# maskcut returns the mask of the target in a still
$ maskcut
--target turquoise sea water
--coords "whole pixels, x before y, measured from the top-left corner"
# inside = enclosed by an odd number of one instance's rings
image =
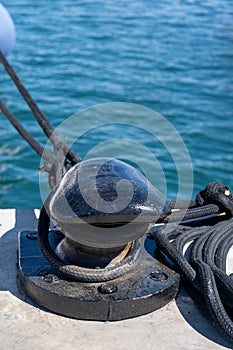
[[[54,1],[2,0],[2,4],[10,11],[15,23],[17,34],[15,50],[7,57],[36,101],[54,126],[58,126],[72,114],[97,104],[113,102],[122,102],[133,103],[148,107],[160,113],[174,126],[183,139],[191,158],[194,174],[194,194],[211,181],[220,181],[233,187],[233,1],[211,0],[204,1],[166,0],[160,1],[138,0],[78,1],[58,0]],[[38,170],[41,161],[10,125],[3,115],[0,116],[0,208],[14,207],[18,208],[41,207]],[[121,138],[116,145],[110,142],[106,147],[113,150],[113,154],[136,164],[148,156],[141,150],[134,151],[132,144],[123,139],[128,138],[142,144],[155,155],[164,173],[167,189],[166,195],[170,198],[176,198],[178,178],[176,166],[172,157],[163,145],[152,139],[138,128],[131,130],[125,126],[113,124],[90,132],[83,136],[75,147],[82,156],[100,142],[114,138]],[[41,132],[25,103],[1,66],[0,69],[0,97],[34,137],[42,144],[46,144],[46,138]],[[93,126],[81,113],[81,118],[77,118],[72,128],[67,128],[66,133],[74,136],[80,125]],[[144,127],[148,130],[152,127],[149,121]],[[150,158],[146,167],[150,167]]]

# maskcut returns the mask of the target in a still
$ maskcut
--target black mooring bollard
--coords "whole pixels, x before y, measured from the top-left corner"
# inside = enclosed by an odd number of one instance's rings
[[[57,313],[72,317],[81,319],[114,321],[137,316],[153,311],[163,306],[176,296],[179,282],[179,276],[154,258],[155,246],[154,241],[146,238],[146,234],[155,222],[170,213],[170,209],[162,195],[134,168],[116,159],[104,158],[98,158],[81,162],[70,169],[63,178],[60,184],[48,200],[40,214],[37,242],[28,238],[28,233],[22,232],[19,241],[19,264],[20,278],[24,289],[30,298],[39,304]],[[59,230],[49,232],[49,225],[50,219],[56,220]],[[29,255],[33,249],[34,256]]]

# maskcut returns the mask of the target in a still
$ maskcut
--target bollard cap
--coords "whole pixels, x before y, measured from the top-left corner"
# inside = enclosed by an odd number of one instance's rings
[[[96,158],[83,161],[77,164],[67,172],[57,189],[50,203],[50,212],[52,217],[57,221],[65,235],[77,242],[84,245],[103,248],[123,245],[144,235],[147,231],[150,224],[155,222],[160,218],[170,213],[170,209],[161,193],[137,170],[131,166],[121,161],[110,158]]]

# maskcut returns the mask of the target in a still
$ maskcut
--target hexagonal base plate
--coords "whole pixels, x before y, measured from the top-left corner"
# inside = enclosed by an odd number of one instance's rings
[[[155,242],[147,238],[141,238],[141,244],[143,245],[141,257],[138,263],[127,273],[120,277],[108,282],[98,283],[88,283],[68,281],[57,276],[53,269],[47,262],[41,252],[37,243],[35,231],[24,231],[19,234],[18,246],[19,274],[22,286],[29,298],[38,304],[56,313],[73,318],[92,320],[112,321],[130,318],[151,312],[164,306],[174,298],[178,290],[179,282],[179,275],[160,263],[153,257],[155,248]],[[55,241],[61,239],[56,231],[51,231],[50,234]]]

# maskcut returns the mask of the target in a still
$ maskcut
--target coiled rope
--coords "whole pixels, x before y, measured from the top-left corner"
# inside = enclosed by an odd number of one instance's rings
[[[233,280],[231,275],[227,275],[226,270],[226,261],[228,253],[233,244],[233,197],[228,187],[218,182],[213,182],[197,195],[196,200],[190,203],[186,212],[183,209],[177,212],[175,211],[167,220],[167,224],[154,228],[154,237],[159,249],[164,255],[168,257],[173,264],[173,268],[180,273],[182,279],[188,283],[203,298],[210,318],[215,326],[216,326],[233,342],[233,320],[231,316],[233,305]],[[213,213],[225,213],[225,216],[213,217],[209,217],[205,225],[200,225],[193,227],[188,224],[184,225],[184,221],[188,219],[204,217]],[[185,245],[191,242],[190,254],[185,253]],[[169,203],[176,207],[180,206],[178,202]],[[184,207],[183,201],[180,207]],[[175,223],[181,219],[181,223]]]

